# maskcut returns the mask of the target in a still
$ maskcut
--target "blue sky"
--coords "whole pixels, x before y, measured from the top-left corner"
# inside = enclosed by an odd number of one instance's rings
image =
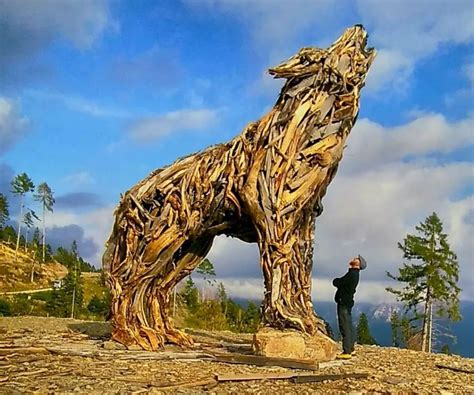
[[[362,95],[360,118],[351,136],[339,172],[324,200],[325,210],[316,227],[314,296],[324,301],[333,297],[329,279],[344,272],[347,259],[360,252],[368,257],[372,269],[364,273],[367,285],[359,291],[361,300],[385,299],[386,270],[396,270],[402,258],[395,245],[433,210],[439,213],[461,264],[463,299],[473,299],[473,249],[474,219],[473,194],[474,4],[470,1],[450,0],[267,1],[223,0],[147,1],[0,0],[0,192],[8,193],[11,177],[24,171],[38,184],[45,180],[54,190],[57,201],[54,212],[47,220],[52,242],[69,244],[76,238],[83,256],[97,265],[112,222],[112,213],[120,195],[154,169],[169,164],[179,157],[227,140],[239,133],[245,124],[262,116],[275,102],[281,83],[267,76],[266,70],[295,53],[301,46],[327,46],[349,26],[362,22],[369,32],[369,43],[379,51]],[[260,295],[262,289],[256,247],[220,237],[210,253],[219,277],[234,296]],[[16,220],[17,202],[9,194],[12,216]]]

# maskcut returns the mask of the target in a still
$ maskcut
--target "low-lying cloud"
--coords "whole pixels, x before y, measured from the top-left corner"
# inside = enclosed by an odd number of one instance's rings
[[[13,147],[15,143],[21,139],[26,133],[29,122],[25,117],[21,115],[18,105],[14,101],[1,96],[0,97],[0,155],[6,152]]]
[[[217,114],[215,110],[205,109],[194,110],[187,109],[170,112],[159,116],[142,118],[137,120],[130,125],[128,129],[128,134],[136,141],[144,143],[159,139],[165,136],[172,134],[190,131],[200,131],[214,124],[217,118]]]
[[[70,193],[59,196],[55,198],[55,208],[83,208],[98,207],[105,206],[99,195],[95,193],[85,192],[78,192],[76,193]]]

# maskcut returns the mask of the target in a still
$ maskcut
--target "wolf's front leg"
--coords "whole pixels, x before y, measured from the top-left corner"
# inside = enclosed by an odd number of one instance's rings
[[[316,316],[311,299],[313,246],[314,213],[303,214],[296,228],[289,229],[286,233],[279,235],[278,240],[272,239],[273,232],[263,231],[259,242],[260,254],[260,261],[264,276],[265,284],[265,295],[263,309],[263,325],[281,329],[288,328],[295,328],[309,334],[313,334],[320,329],[325,334],[325,327],[323,321]]]

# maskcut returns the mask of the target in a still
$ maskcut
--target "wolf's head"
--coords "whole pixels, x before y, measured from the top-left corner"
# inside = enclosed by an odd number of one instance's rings
[[[346,83],[352,86],[360,86],[365,80],[366,75],[376,54],[375,49],[366,47],[368,34],[362,25],[355,25],[344,32],[340,38],[327,49],[314,48],[310,47],[302,48],[298,53],[276,67],[269,69],[269,73],[276,78],[304,78],[309,76],[318,74],[321,70],[332,71],[342,76],[346,81]]]

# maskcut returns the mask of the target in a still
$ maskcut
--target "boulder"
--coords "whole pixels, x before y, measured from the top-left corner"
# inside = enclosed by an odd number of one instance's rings
[[[338,350],[338,346],[336,342],[327,336],[320,332],[312,336],[304,334],[298,331],[289,329],[279,330],[273,328],[265,327],[259,330],[254,336],[252,349],[258,355],[270,357],[296,359],[300,359],[316,361],[328,361],[334,359]]]

